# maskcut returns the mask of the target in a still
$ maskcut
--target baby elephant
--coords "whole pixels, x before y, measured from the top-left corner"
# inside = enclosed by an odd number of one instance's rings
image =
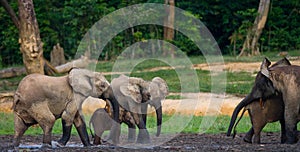
[[[285,129],[284,118],[284,104],[282,98],[283,97],[279,95],[275,95],[265,100],[267,101],[260,101],[258,100],[251,103],[244,107],[244,109],[243,114],[247,109],[250,116],[251,121],[252,125],[251,129],[247,132],[244,138],[244,141],[247,142],[252,143],[252,137],[253,139],[253,143],[255,143],[259,144],[260,142],[260,134],[265,125],[272,122],[280,121],[281,127],[281,144],[282,142],[283,144],[286,139]],[[234,125],[234,136],[235,134],[235,128],[239,121]],[[231,130],[229,127],[228,134],[230,134]],[[235,107],[235,111],[237,110],[239,106]],[[232,120],[234,116],[235,118],[237,117],[233,115]]]
[[[114,122],[113,121],[111,112],[108,109],[110,108],[98,108],[93,114],[90,120],[89,125],[90,127],[92,123],[92,125],[94,129],[95,134],[94,136],[94,140],[93,144],[96,145],[102,144],[101,137],[104,131],[110,130]],[[128,125],[129,129],[134,128],[134,132],[135,130],[135,122],[132,116],[129,112],[124,109],[120,107],[120,111],[119,115],[120,123],[124,122],[125,123]],[[128,137],[129,139],[131,138],[135,138],[135,134],[134,133],[134,137]],[[134,139],[133,140],[134,142]]]

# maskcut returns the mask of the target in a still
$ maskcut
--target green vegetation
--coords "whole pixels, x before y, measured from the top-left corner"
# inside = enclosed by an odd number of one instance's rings
[[[72,59],[76,53],[78,45],[86,32],[98,21],[104,16],[114,11],[124,7],[142,3],[165,3],[161,0],[136,0],[132,1],[122,0],[112,0],[108,1],[92,0],[87,1],[75,0],[66,1],[52,0],[34,0],[34,6],[42,40],[44,44],[44,56],[49,60],[50,52],[55,44],[59,43],[64,48],[67,59]],[[229,38],[235,33],[239,34],[241,38],[237,40],[237,51],[241,48],[247,32],[248,28],[254,21],[259,2],[255,0],[234,1],[206,0],[198,0],[192,1],[176,0],[175,6],[187,11],[192,15],[201,20],[214,36],[224,55],[233,55],[240,52],[233,52],[233,46],[230,42]],[[259,41],[261,52],[274,52],[294,50],[299,50],[300,39],[299,36],[300,31],[299,20],[299,11],[300,4],[298,0],[291,0],[287,1],[273,0],[271,3],[268,19],[266,26]],[[150,39],[163,39],[163,27],[156,25],[140,25],[123,31],[114,37],[105,47],[99,58],[102,60],[107,59],[111,60],[116,58],[124,49],[139,41]],[[19,49],[18,36],[18,31],[12,22],[8,14],[3,7],[0,7],[0,41],[0,66],[9,66],[22,63],[22,56]],[[202,54],[193,42],[180,32],[175,32],[174,40],[169,42],[178,47],[189,56],[198,56]],[[18,10],[17,1],[7,0],[15,12]]]

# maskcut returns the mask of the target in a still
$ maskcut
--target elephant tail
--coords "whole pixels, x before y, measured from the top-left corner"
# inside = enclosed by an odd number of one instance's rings
[[[227,131],[227,136],[230,136],[234,125],[235,125],[236,118],[237,118],[240,111],[246,106],[250,103],[251,103],[252,99],[251,95],[249,95],[243,99],[236,107],[233,112],[232,116],[231,117],[230,123]]]
[[[17,91],[14,95],[13,105],[12,105],[11,109],[14,110],[15,110],[16,106],[20,100],[20,95]]]
[[[236,123],[233,128],[233,138],[235,138],[236,132],[236,127],[240,121],[244,114],[247,109],[245,107],[244,110],[243,110],[241,115],[237,122]]]

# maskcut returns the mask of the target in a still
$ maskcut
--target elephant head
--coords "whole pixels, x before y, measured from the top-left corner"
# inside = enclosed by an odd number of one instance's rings
[[[266,99],[277,94],[275,87],[274,87],[272,82],[267,76],[269,75],[268,70],[264,67],[268,67],[271,63],[268,59],[264,59],[261,65],[261,70],[256,76],[255,80],[254,85],[251,91],[236,107],[233,112],[230,123],[227,133],[227,136],[230,136],[233,127],[237,117],[241,109],[243,108],[254,101],[260,100],[262,103],[262,101],[266,101]],[[281,67],[285,66],[289,66],[292,64],[285,58],[281,60],[272,65],[271,68]]]
[[[107,90],[110,84],[109,83],[106,79],[101,73],[89,71],[90,70],[80,69],[72,69],[69,73],[69,83],[72,88],[74,92],[74,94],[78,94],[84,97],[92,96],[93,97],[97,97],[101,96],[104,91]]]
[[[150,100],[148,101],[150,105],[154,107],[156,109],[157,123],[157,132],[156,136],[159,136],[161,131],[162,117],[162,109],[161,100],[164,100],[165,98],[168,94],[168,88],[167,83],[163,79],[159,77],[154,77],[156,78],[153,78],[149,85]],[[148,111],[143,111],[141,112],[145,113]]]

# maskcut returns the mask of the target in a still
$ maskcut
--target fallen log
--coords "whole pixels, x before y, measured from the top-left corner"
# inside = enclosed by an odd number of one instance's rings
[[[26,71],[24,67],[13,67],[15,68],[11,68],[5,69],[0,71],[0,78],[9,78],[24,75],[22,74],[26,74]]]
[[[0,103],[9,102],[10,102],[11,99],[12,101],[15,92],[3,92],[5,93],[0,93]]]
[[[90,62],[88,58],[89,57],[81,56],[81,58],[74,60],[65,64],[61,65],[55,67],[58,73],[65,73],[69,72],[72,68],[76,67],[77,68],[86,68],[89,64]]]

